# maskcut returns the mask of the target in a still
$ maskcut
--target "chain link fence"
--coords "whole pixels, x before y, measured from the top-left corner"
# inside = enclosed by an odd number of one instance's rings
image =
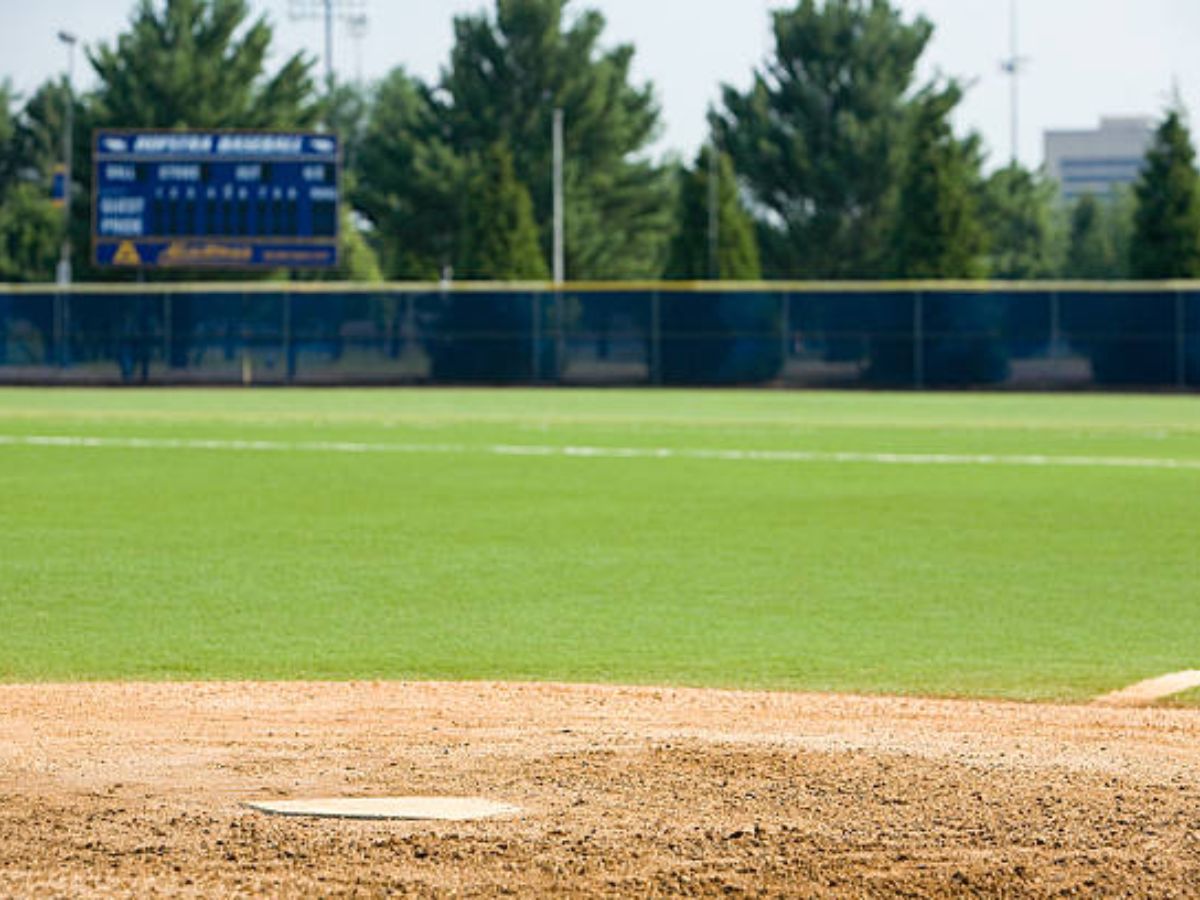
[[[505,286],[499,285],[147,285],[54,287],[0,286],[0,383],[155,384],[547,384],[590,385],[772,385],[839,388],[1200,389],[1200,283],[1137,284],[1073,283],[634,285]]]

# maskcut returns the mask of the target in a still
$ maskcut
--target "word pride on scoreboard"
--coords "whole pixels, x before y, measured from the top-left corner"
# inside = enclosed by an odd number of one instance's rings
[[[340,173],[339,141],[333,135],[308,133],[119,131],[100,130],[94,136],[93,249],[97,265],[136,268],[315,268],[335,266],[338,260]]]

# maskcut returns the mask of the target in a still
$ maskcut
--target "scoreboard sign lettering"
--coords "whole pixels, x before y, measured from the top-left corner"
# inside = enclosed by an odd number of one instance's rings
[[[337,136],[322,134],[262,132],[134,132],[99,130],[94,136],[93,257],[97,265],[136,268],[322,268],[338,264],[340,177],[340,156]]]

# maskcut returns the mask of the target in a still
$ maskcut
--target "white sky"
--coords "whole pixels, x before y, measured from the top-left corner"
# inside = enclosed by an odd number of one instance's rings
[[[1031,58],[1022,85],[1020,156],[1029,166],[1042,163],[1042,132],[1049,128],[1094,127],[1101,115],[1160,114],[1175,80],[1190,111],[1200,103],[1200,2],[1196,0],[1020,0],[1021,53]],[[636,46],[635,77],[656,84],[666,126],[656,151],[692,154],[705,134],[705,109],[718,99],[721,82],[744,86],[770,47],[767,11],[791,4],[779,0],[571,0],[575,8],[598,8],[608,18],[607,43],[630,42]],[[909,15],[924,13],[938,28],[923,64],[927,75],[937,71],[962,78],[973,84],[959,116],[959,125],[981,131],[995,165],[1007,161],[1010,144],[1009,88],[998,62],[1009,53],[1009,0],[893,0]],[[335,43],[335,62],[343,78],[376,78],[398,64],[427,79],[434,79],[449,55],[452,15],[492,7],[490,0],[361,0],[371,21],[367,35],[356,43],[342,27]],[[65,68],[65,49],[56,42],[56,30],[67,27],[86,44],[112,40],[126,24],[134,0],[0,0],[0,78],[8,77],[20,91],[28,91]],[[255,9],[268,15],[277,25],[277,59],[304,46],[319,54],[324,40],[320,22],[289,20],[289,0],[251,0]],[[81,57],[76,68],[79,85],[90,82],[90,69]]]

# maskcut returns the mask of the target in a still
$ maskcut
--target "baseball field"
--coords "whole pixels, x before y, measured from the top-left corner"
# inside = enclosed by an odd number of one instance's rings
[[[767,894],[1190,893],[1200,879],[1200,691],[1167,691],[1114,701],[1106,695],[1151,678],[1200,669],[1200,400],[1158,396],[499,390],[0,390],[0,894],[454,893]],[[281,820],[246,809],[244,800],[331,795],[481,795],[522,807],[516,818],[448,825]]]

